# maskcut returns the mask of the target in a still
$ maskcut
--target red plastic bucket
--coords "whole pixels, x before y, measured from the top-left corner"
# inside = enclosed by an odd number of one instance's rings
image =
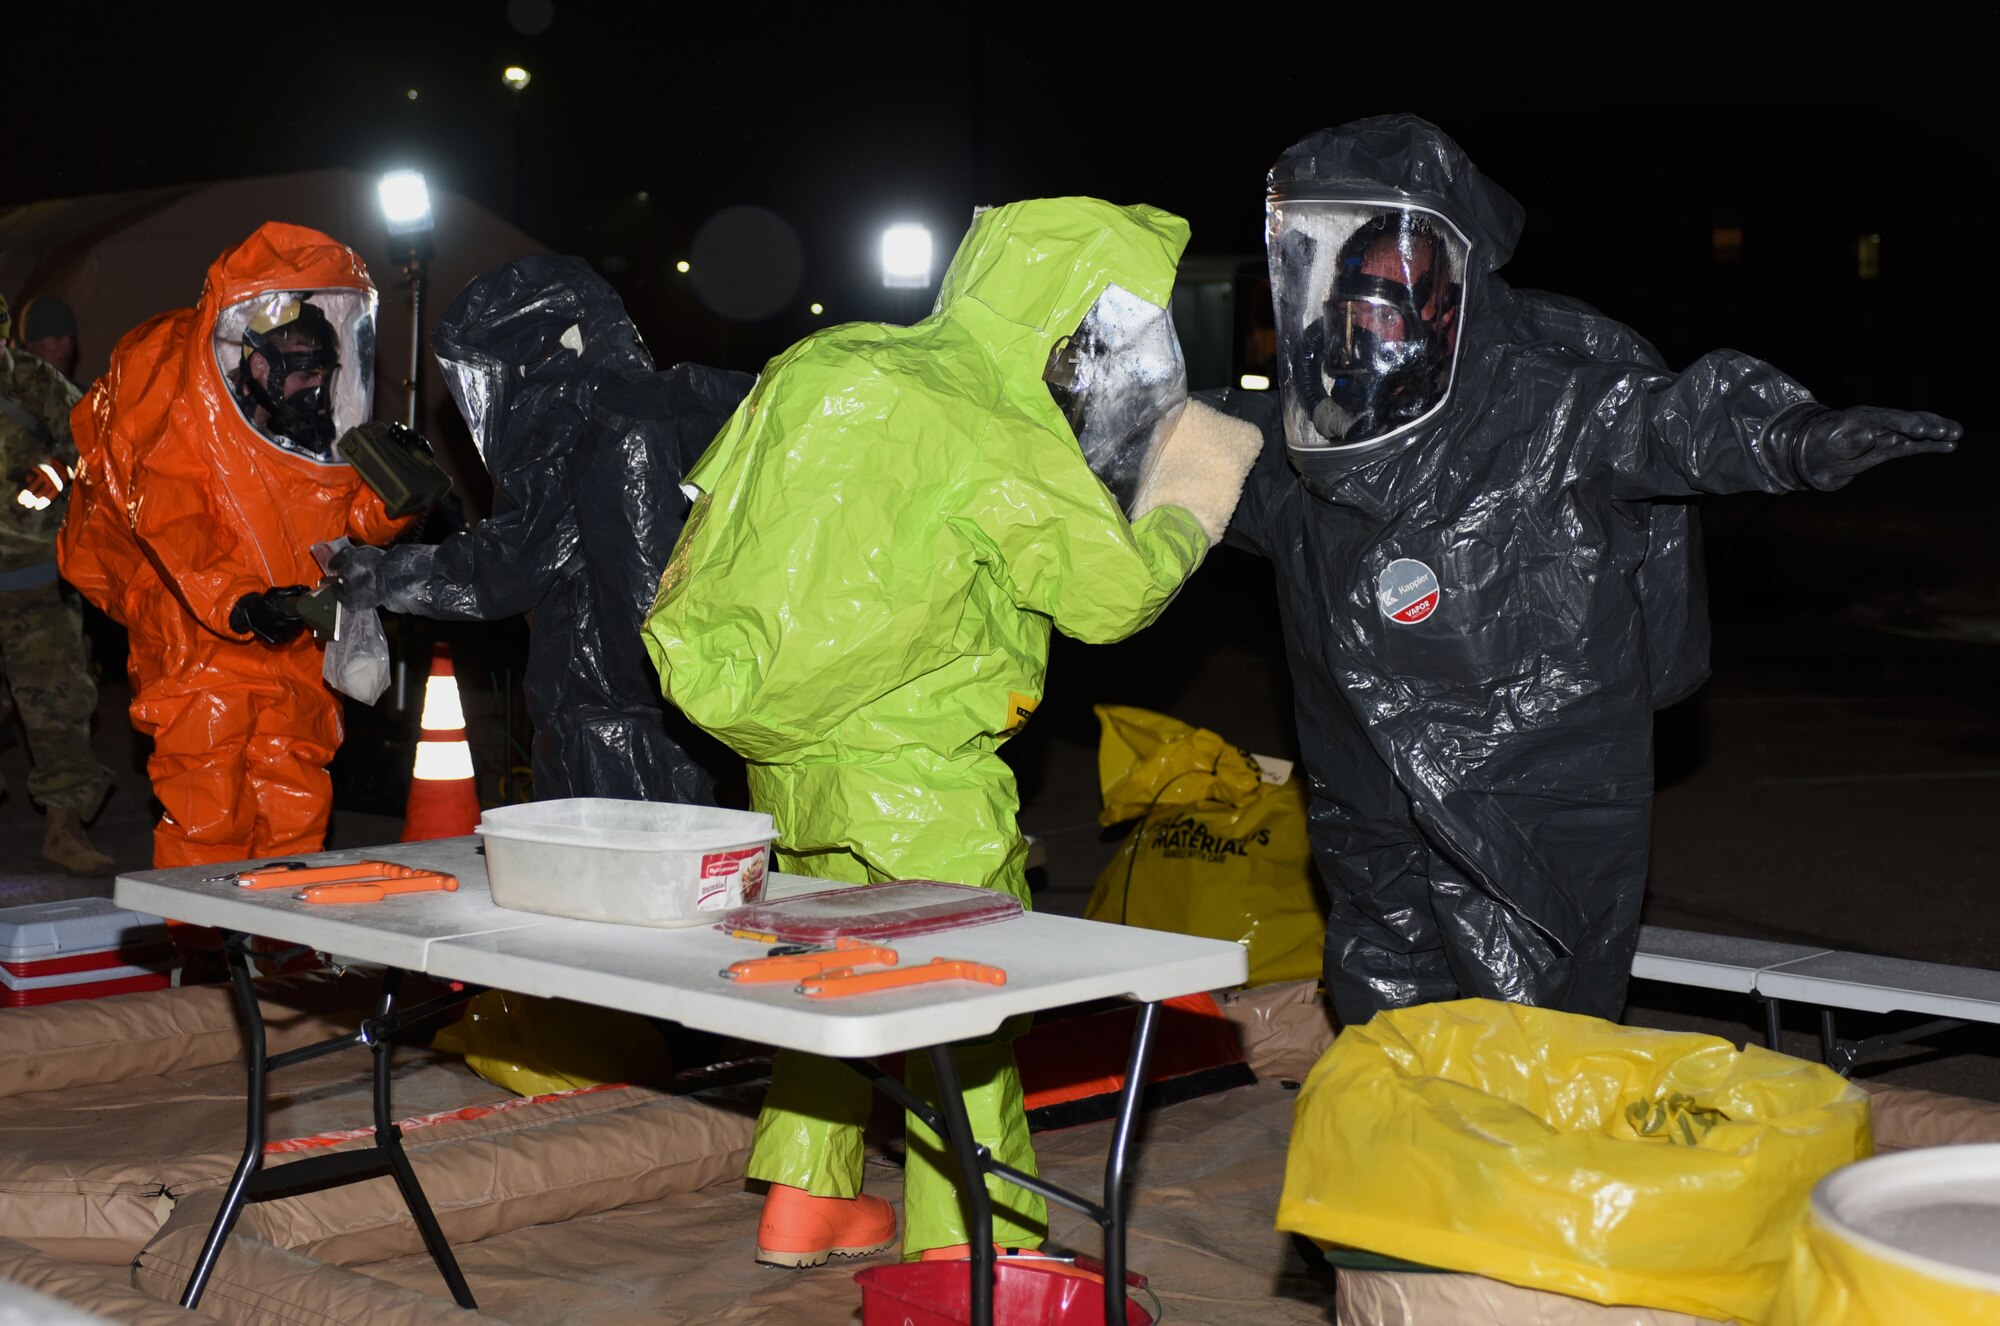
[[[869,1268],[854,1276],[862,1289],[862,1326],[965,1326],[970,1320],[970,1262],[960,1260],[917,1262]],[[1048,1258],[999,1258],[995,1264],[993,1326],[1104,1326],[1104,1284],[1101,1278],[1060,1269]],[[1128,1299],[1125,1312],[1128,1326],[1152,1326],[1155,1317]]]

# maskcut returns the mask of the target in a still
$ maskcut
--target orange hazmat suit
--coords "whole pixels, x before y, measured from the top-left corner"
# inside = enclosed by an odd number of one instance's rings
[[[322,845],[332,789],[325,767],[342,738],[339,703],[322,679],[322,645],[308,631],[274,646],[231,626],[232,609],[246,596],[322,579],[310,547],[345,534],[358,542],[383,543],[405,528],[329,445],[321,455],[288,445],[253,421],[264,416],[239,402],[248,362],[224,353],[217,328],[243,324],[245,307],[307,300],[351,309],[336,370],[342,427],[363,421],[372,407],[374,286],[357,254],[316,230],[274,222],[266,224],[212,264],[198,306],[159,315],[124,336],[101,377],[71,414],[81,471],[58,548],[62,575],[130,632],[131,718],[155,742],[148,773],[165,813],[155,830],[154,866],[167,867],[317,851]]]

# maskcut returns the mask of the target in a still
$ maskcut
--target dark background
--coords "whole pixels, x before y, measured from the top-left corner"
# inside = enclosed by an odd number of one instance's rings
[[[1987,286],[1984,195],[1993,163],[1992,5],[1557,6],[1464,12],[1445,6],[693,6],[541,0],[365,0],[329,6],[13,6],[3,29],[9,110],[0,203],[326,167],[414,166],[611,275],[657,354],[748,368],[827,321],[916,317],[928,300],[881,290],[873,246],[888,221],[921,219],[938,235],[940,270],[973,205],[1069,191],[1158,204],[1192,221],[1191,255],[1259,255],[1264,169],[1309,129],[1394,109],[1433,118],[1528,206],[1529,225],[1509,278],[1586,298],[1642,330],[1677,364],[1722,343],[1773,359],[1835,403],[1864,399],[1932,407],[1976,423]],[[715,315],[733,300],[675,271],[715,212],[744,204],[776,212],[801,246],[797,285],[775,315],[744,322]],[[783,235],[757,238],[752,283],[787,285]],[[1880,235],[1880,277],[1859,279],[1857,241]],[[1741,232],[1738,256],[1718,261],[1718,227]],[[514,93],[498,77],[513,62],[533,78]]]

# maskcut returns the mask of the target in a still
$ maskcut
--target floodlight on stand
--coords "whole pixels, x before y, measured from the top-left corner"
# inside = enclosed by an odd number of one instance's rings
[[[408,392],[405,425],[417,430],[421,389],[422,304],[425,279],[424,269],[434,220],[425,177],[418,170],[400,169],[383,174],[378,186],[378,197],[387,232],[397,243],[399,264],[410,290],[411,343],[408,373],[404,383]]]
[[[925,288],[931,283],[932,237],[927,227],[912,223],[899,223],[888,228],[883,234],[880,249],[884,287],[889,288]]]
[[[428,233],[433,229],[433,217],[425,178],[421,172],[413,170],[395,170],[383,175],[378,186],[378,197],[388,233],[395,237]]]

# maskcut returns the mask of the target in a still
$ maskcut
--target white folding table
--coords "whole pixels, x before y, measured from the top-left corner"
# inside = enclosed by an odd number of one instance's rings
[[[119,905],[224,930],[231,973],[252,1034],[246,1148],[181,1302],[193,1307],[243,1203],[271,1193],[392,1173],[456,1301],[475,1305],[401,1148],[390,1110],[388,1052],[395,1032],[472,997],[469,989],[405,1010],[395,1003],[403,974],[567,999],[668,1019],[698,1030],[841,1058],[949,1140],[963,1174],[995,1174],[1093,1218],[1105,1231],[1106,1321],[1122,1321],[1125,1250],[1125,1174],[1160,1000],[1243,983],[1248,957],[1240,944],[1032,913],[1001,922],[895,941],[902,967],[946,956],[1005,968],[1008,983],[1000,987],[956,982],[820,1001],[780,984],[739,985],[722,978],[720,969],[766,950],[708,926],[668,929],[567,920],[503,909],[492,903],[476,837],[322,853],[295,859],[307,867],[375,859],[452,873],[461,881],[457,892],[401,895],[366,904],[315,905],[296,901],[290,889],[247,891],[226,877],[266,862],[146,871],[119,876],[114,893]],[[1140,1002],[1100,1203],[1079,1197],[998,1163],[971,1136],[948,1046],[993,1034],[1009,1017],[1118,997]],[[262,1174],[264,1076],[279,1067],[359,1044],[375,1052],[375,1147],[298,1161]],[[355,1034],[267,1058],[250,971],[250,935],[389,969],[380,1006]],[[990,1324],[993,1251],[989,1202],[984,1181],[963,1184],[973,1259],[973,1326]],[[936,1110],[866,1060],[886,1054],[921,1050],[930,1054],[941,1096]],[[768,897],[831,887],[826,881],[773,873]]]

